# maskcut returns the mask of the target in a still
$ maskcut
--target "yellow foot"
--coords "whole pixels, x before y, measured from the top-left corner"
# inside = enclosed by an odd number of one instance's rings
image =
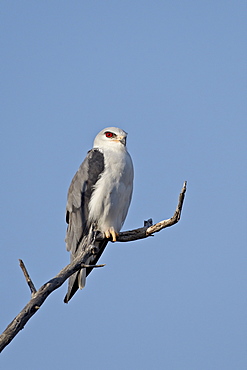
[[[112,240],[114,243],[117,239],[118,233],[116,233],[113,227],[110,227],[109,229],[105,231],[105,237],[109,239],[110,238],[112,237]]]

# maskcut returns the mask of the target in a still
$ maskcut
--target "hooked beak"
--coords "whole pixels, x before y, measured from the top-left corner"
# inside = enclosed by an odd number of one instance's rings
[[[125,146],[126,146],[126,136],[117,136],[116,140],[114,141],[118,141]]]

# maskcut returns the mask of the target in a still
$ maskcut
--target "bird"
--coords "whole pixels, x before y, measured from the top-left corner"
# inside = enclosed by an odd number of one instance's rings
[[[68,225],[65,240],[66,244],[66,248],[70,253],[71,262],[92,242],[91,233],[99,230],[104,236],[103,240],[93,242],[95,247],[96,253],[91,255],[86,262],[86,265],[95,265],[104,251],[109,240],[115,242],[127,215],[132,196],[134,172],[132,160],[126,146],[127,133],[122,129],[115,127],[107,127],[98,133],[94,139],[93,148],[89,150],[84,160],[73,178],[68,191],[66,210],[66,221]],[[83,288],[86,282],[86,278],[93,269],[88,267],[81,269],[69,277],[68,290],[63,302],[68,303],[77,290]]]

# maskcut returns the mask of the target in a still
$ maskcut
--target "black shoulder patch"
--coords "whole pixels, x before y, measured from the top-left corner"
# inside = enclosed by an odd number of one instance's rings
[[[104,170],[104,156],[102,152],[97,149],[93,149],[89,152],[88,163],[88,184],[91,189],[95,184]]]
[[[87,223],[89,210],[88,207],[94,187],[100,176],[103,172],[105,167],[104,162],[104,156],[102,152],[101,152],[97,149],[93,149],[88,152],[87,160],[88,158],[87,175],[87,179],[82,190],[81,204],[83,223],[86,228]]]

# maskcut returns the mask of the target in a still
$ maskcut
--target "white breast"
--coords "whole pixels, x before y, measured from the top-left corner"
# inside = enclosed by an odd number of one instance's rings
[[[119,232],[125,220],[131,199],[133,187],[133,164],[130,156],[123,146],[123,150],[106,149],[102,150],[104,155],[105,163],[105,168],[100,178],[95,185],[89,205],[89,219],[93,222],[97,221],[97,228],[103,232],[111,227],[113,227],[116,232]]]

